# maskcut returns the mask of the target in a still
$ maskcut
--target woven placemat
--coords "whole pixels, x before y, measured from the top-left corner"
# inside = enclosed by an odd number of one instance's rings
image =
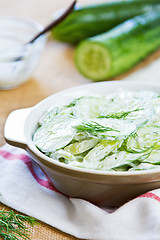
[[[32,227],[28,226],[28,228],[29,232],[30,232],[28,236],[29,236],[31,240],[76,240],[78,239],[70,235],[64,233],[46,224],[39,221],[38,222],[39,224]],[[12,209],[6,206],[1,203],[0,204],[0,209],[1,211],[4,207],[7,211],[12,210]],[[17,211],[14,212],[17,213]],[[20,238],[19,240],[21,240]]]

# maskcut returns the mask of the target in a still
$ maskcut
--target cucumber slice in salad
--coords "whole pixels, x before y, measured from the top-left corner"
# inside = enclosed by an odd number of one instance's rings
[[[155,148],[160,148],[160,127],[158,127],[154,125],[147,125],[140,128],[136,131],[136,135],[130,135],[127,141],[127,149],[140,149],[144,150],[148,148],[150,148],[155,145]]]
[[[121,140],[110,141],[108,140],[103,140],[98,144],[85,156],[84,161],[84,162],[88,162],[93,163],[94,166],[95,162],[97,162],[97,163],[103,159],[112,152],[112,153],[116,151],[117,151],[117,150],[121,145],[123,141]]]
[[[88,139],[80,142],[76,142],[72,144],[70,144],[66,147],[63,149],[66,151],[72,153],[70,154],[78,155],[82,153],[87,151],[88,150],[93,148],[99,141],[98,139],[90,138],[92,139]]]
[[[108,101],[102,97],[94,97],[90,96],[88,97],[82,98],[76,103],[74,108],[73,113],[76,118],[79,118],[83,120],[86,120],[97,117],[100,115],[101,109],[104,104],[109,104],[110,100]]]
[[[68,115],[68,111],[66,111],[66,115],[58,115],[54,118],[44,122],[44,124],[38,128],[34,135],[33,140],[38,148],[43,152],[52,152],[64,147],[65,146],[71,142],[76,132],[76,130],[72,127],[77,124],[77,120],[72,117],[73,116]]]

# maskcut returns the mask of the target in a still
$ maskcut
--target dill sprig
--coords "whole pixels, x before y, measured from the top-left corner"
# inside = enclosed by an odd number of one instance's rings
[[[137,166],[146,160],[151,155],[153,148],[153,146],[147,149],[147,153],[145,149],[145,151],[138,152],[140,151],[133,151],[128,153],[130,153],[139,155],[140,153],[143,154],[139,156],[135,159],[133,161],[131,160],[119,166],[111,168],[116,171],[127,171],[132,167]]]
[[[1,209],[3,210],[0,210],[0,237],[5,240],[16,240],[23,239],[25,240],[30,239],[28,235],[29,233],[29,231],[27,225],[32,226],[39,223],[35,220],[35,219],[29,216],[25,216],[20,214],[15,213],[13,210],[9,211],[6,211],[5,209]]]
[[[83,98],[85,97],[80,97],[75,99],[67,105],[64,107],[71,108],[69,107],[74,107],[77,103],[77,102]]]
[[[126,139],[123,143],[121,147],[120,146],[120,150],[125,151],[129,153],[138,154],[142,153],[146,153],[146,156],[149,152],[149,156],[150,155],[155,146],[158,142],[155,142],[152,146],[143,148],[144,149],[136,149],[128,147],[127,144],[128,139]]]
[[[102,116],[104,115],[102,115],[98,118],[112,118],[119,119],[124,118],[130,114],[131,113],[136,112],[144,109],[140,109],[139,108],[129,111],[123,112],[125,111],[110,114]]]
[[[97,122],[92,121],[90,122],[84,123],[75,127],[77,130],[81,131],[85,131],[90,133],[105,132],[110,131],[114,131],[119,132],[119,130],[114,129],[110,127],[107,127],[97,123]]]
[[[151,127],[160,128],[160,126],[155,124],[152,124],[146,127],[150,127],[151,125]]]

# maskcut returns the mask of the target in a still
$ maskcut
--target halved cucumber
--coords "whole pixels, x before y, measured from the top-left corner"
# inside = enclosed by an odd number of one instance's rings
[[[75,63],[77,67],[81,74],[83,74],[85,77],[90,78],[93,80],[102,80],[106,78],[111,67],[111,58],[110,54],[108,50],[104,45],[99,43],[95,41],[86,41],[88,40],[81,42],[78,46],[76,50],[75,57]]]
[[[100,141],[97,139],[92,138],[79,142],[77,142],[70,144],[63,149],[68,152],[69,152],[74,155],[77,155],[82,153],[94,147],[95,147],[95,145]]]
[[[75,54],[75,63],[77,68],[84,76],[93,80],[98,81],[105,80],[112,77],[125,72],[131,68],[136,64],[143,59],[150,53],[156,49],[160,44],[159,37],[160,39],[160,10],[155,10],[128,20],[105,33],[85,40],[80,43],[77,48]]]

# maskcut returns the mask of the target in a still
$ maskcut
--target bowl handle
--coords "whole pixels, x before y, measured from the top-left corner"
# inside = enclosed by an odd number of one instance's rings
[[[25,149],[26,149],[26,141],[24,133],[24,124],[26,119],[30,112],[32,108],[26,108],[22,109],[16,110],[10,113],[6,121],[4,129],[4,137],[7,143],[13,146],[19,147]]]

